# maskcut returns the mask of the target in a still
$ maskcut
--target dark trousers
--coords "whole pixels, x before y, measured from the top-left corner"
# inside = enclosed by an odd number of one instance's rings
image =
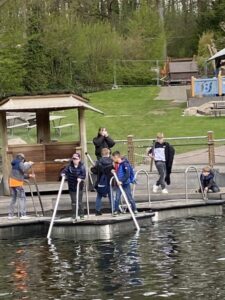
[[[220,189],[216,183],[212,185],[209,189],[210,190],[214,193],[216,193],[220,192]],[[203,192],[204,190],[207,186],[202,185],[202,186]],[[201,192],[201,189],[199,189],[199,192]]]
[[[76,218],[76,200],[77,192],[71,191],[69,191],[70,197],[71,197],[72,213],[72,218]],[[83,204],[82,202],[83,194],[83,190],[81,190],[79,191],[78,204],[78,214],[79,216],[83,216],[84,214]]]
[[[161,186],[162,189],[165,189],[166,185],[165,183],[166,171],[166,163],[162,161],[155,161],[155,165],[157,170],[159,174],[159,178],[157,182],[156,183],[157,186]]]

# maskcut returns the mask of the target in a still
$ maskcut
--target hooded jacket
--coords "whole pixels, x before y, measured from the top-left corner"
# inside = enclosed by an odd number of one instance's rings
[[[101,134],[97,134],[99,135],[93,139],[93,143],[95,146],[95,154],[97,158],[100,158],[101,156],[101,150],[104,148],[111,149],[115,144],[114,140],[109,137],[109,136],[107,137],[101,135]]]
[[[113,167],[113,161],[111,157],[102,157],[101,159],[96,162],[95,166],[91,168],[91,171],[92,173],[97,175],[97,180],[96,185],[98,184],[101,177],[104,173],[106,175],[108,179],[108,183],[109,183],[111,178],[113,175],[111,171],[112,171]]]
[[[72,160],[71,162],[62,172],[62,174],[65,174],[68,182],[68,185],[69,191],[74,192],[78,191],[77,190],[77,179],[79,178],[83,180],[86,178],[86,171],[85,167],[83,163],[79,162],[78,166],[75,166]],[[83,187],[83,182],[81,182],[80,187],[81,190]]]
[[[9,183],[10,187],[23,186],[24,179],[28,179],[29,177],[28,173],[27,175],[26,173],[31,166],[31,164],[27,162],[25,164],[23,161],[23,157],[19,156],[16,157],[16,158],[12,160],[11,164],[12,168],[9,180]]]
[[[201,184],[203,188],[203,189],[207,187],[208,188],[210,189],[217,184],[215,183],[214,178],[214,173],[212,171],[206,176],[203,175],[205,174],[201,174],[200,177]]]
[[[122,161],[119,165],[117,170],[117,174],[119,181],[123,182],[122,183],[122,185],[127,185],[131,183],[130,178],[130,165],[129,161],[125,158],[124,157]]]

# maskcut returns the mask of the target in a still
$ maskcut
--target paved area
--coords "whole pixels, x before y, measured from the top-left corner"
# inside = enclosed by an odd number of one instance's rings
[[[157,100],[174,100],[178,102],[185,102],[187,101],[187,97],[186,90],[190,88],[190,86],[164,86],[166,87],[161,87],[160,90],[159,95],[154,99]]]

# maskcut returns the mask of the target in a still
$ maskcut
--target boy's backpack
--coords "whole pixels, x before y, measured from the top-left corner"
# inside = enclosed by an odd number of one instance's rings
[[[101,173],[102,173],[99,179],[99,182],[97,183],[96,190],[99,195],[103,197],[107,197],[107,193],[108,194],[110,189],[109,185],[109,181],[108,176],[107,176],[103,167],[102,164],[99,164],[99,165],[101,169]]]

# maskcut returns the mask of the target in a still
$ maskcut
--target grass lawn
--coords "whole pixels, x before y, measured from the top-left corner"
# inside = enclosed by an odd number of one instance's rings
[[[106,114],[102,115],[88,111],[86,115],[87,123],[87,136],[90,141],[96,134],[98,127],[103,126],[107,127],[110,134],[114,139],[126,139],[127,135],[131,134],[138,138],[151,138],[155,136],[156,132],[161,131],[168,137],[206,135],[207,131],[214,130],[216,138],[221,138],[225,136],[224,127],[225,129],[225,117],[216,118],[212,117],[181,117],[186,104],[179,104],[168,101],[154,100],[159,91],[158,87],[139,87],[137,88],[127,88],[98,92],[85,95],[90,100],[90,104],[103,111]],[[24,131],[24,129],[17,129],[14,133],[29,142],[35,142],[35,130],[32,129],[29,136]],[[60,113],[67,116],[62,123],[67,123],[76,122],[77,116],[74,111],[65,111]],[[72,135],[71,130],[65,128],[62,132],[62,136],[59,140],[74,140],[74,132]],[[76,124],[75,129],[75,139],[78,135],[78,128]]]

